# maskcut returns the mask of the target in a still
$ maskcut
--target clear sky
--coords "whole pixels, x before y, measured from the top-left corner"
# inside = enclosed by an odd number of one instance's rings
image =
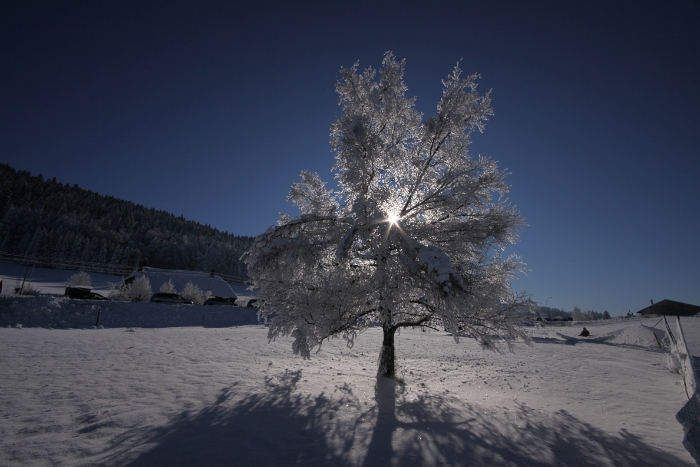
[[[471,153],[487,155],[509,170],[510,196],[529,224],[518,243],[506,251],[521,254],[531,270],[513,288],[529,290],[538,302],[570,311],[574,306],[619,314],[668,298],[700,305],[700,0],[653,1],[522,1],[382,2],[374,1],[342,2],[142,2],[12,2],[0,3],[0,163],[172,213],[238,234],[255,236],[277,221],[279,211],[294,212],[284,198],[304,168],[332,182],[329,127],[340,111],[334,88],[341,66],[378,67],[385,50],[407,60],[405,81],[423,114],[432,115],[441,92],[441,82],[461,58],[464,71],[481,73],[480,91],[492,90],[494,115],[483,134],[474,134]]]

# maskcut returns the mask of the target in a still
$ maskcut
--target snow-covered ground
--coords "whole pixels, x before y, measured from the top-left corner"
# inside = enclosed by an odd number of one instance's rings
[[[268,343],[264,326],[254,325],[225,328],[198,327],[82,329],[0,328],[0,465],[209,466],[376,466],[481,465],[531,466],[695,466],[682,444],[683,430],[674,417],[687,399],[682,378],[666,369],[666,356],[650,329],[656,319],[587,326],[593,335],[586,339],[576,337],[581,327],[530,328],[535,345],[516,344],[514,354],[483,351],[472,339],[456,343],[444,332],[403,331],[397,338],[398,363],[405,385],[374,377],[382,332],[372,328],[358,338],[353,349],[334,339],[307,362],[293,355],[288,338]],[[682,319],[687,340],[700,341],[700,318]]]

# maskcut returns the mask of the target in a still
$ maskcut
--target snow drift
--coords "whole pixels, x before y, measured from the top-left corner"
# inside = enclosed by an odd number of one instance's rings
[[[666,334],[664,330],[654,328],[640,324],[639,326],[630,326],[611,333],[611,338],[606,342],[619,345],[629,345],[650,348],[659,348],[668,346],[668,342],[664,343],[664,339],[666,338]]]

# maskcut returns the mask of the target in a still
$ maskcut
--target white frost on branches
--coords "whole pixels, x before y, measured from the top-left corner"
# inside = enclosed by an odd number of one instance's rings
[[[487,157],[470,157],[468,150],[472,130],[482,131],[492,112],[489,93],[480,96],[476,91],[476,74],[463,77],[459,64],[443,82],[443,94],[434,117],[426,118],[414,108],[415,98],[405,97],[407,89],[403,81],[405,61],[397,61],[391,53],[386,53],[378,76],[372,67],[360,72],[358,63],[342,71],[337,87],[343,112],[331,127],[331,145],[336,155],[333,169],[340,189],[336,192],[327,189],[317,174],[303,171],[300,182],[294,184],[288,197],[302,212],[294,219],[284,213],[278,224],[257,237],[245,257],[251,279],[260,290],[258,303],[261,316],[270,318],[269,338],[292,334],[294,352],[306,357],[327,338],[341,335],[351,347],[357,334],[369,326],[379,324],[385,330],[380,362],[380,373],[394,376],[394,333],[402,327],[447,328],[457,340],[459,336],[472,336],[491,349],[499,337],[507,343],[521,336],[513,324],[529,311],[530,301],[526,295],[511,292],[510,282],[525,266],[516,255],[503,259],[499,253],[508,245],[515,242],[523,221],[519,213],[506,199],[505,174]]]
[[[122,288],[119,295],[121,296],[123,300],[129,301],[148,302],[153,294],[149,278],[143,275],[135,278],[133,282],[127,285]]]
[[[162,283],[159,289],[160,294],[161,293],[177,293],[174,285],[171,278],[166,282]]]
[[[316,173],[310,173],[305,170],[301,172],[301,182],[294,183],[286,200],[291,201],[298,206],[302,214],[325,213],[332,215],[339,207],[332,191],[325,188],[325,184]]]
[[[182,297],[193,302],[194,304],[201,305],[212,295],[210,291],[204,292],[195,284],[188,280],[183,290],[179,293]]]
[[[82,286],[91,287],[92,283],[92,279],[90,275],[83,271],[78,272],[72,275],[68,278],[68,285],[73,287],[78,286]]]

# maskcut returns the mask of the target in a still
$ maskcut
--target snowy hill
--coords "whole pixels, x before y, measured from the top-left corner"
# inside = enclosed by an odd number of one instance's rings
[[[88,264],[101,270],[111,267],[118,269],[130,268],[144,259],[153,267],[207,271],[214,269],[220,273],[236,276],[246,276],[245,264],[239,259],[252,241],[252,237],[238,236],[161,211],[59,182],[55,179],[45,180],[41,175],[33,176],[28,172],[15,170],[7,164],[0,164],[0,253],[15,257],[30,257],[44,265],[73,264],[78,268]]]

